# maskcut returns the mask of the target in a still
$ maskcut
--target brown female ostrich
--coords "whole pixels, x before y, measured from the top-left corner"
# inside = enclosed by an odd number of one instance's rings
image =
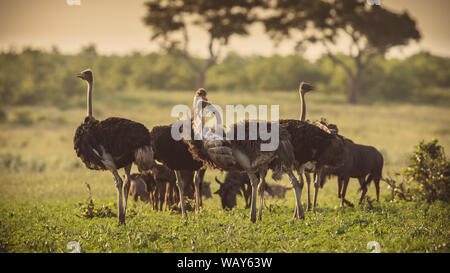
[[[193,158],[188,149],[188,145],[182,140],[174,140],[171,133],[172,127],[172,123],[171,125],[159,126],[154,126],[151,132],[152,136],[152,145],[154,152],[154,158],[163,163],[172,170],[175,170],[177,183],[179,192],[182,216],[186,213],[184,201],[184,184],[190,181],[184,181],[181,171],[189,171],[193,173],[195,172],[194,182],[194,186],[196,206],[196,212],[199,212],[199,210],[201,199],[200,187],[205,173],[202,162]]]
[[[153,166],[153,151],[150,144],[151,136],[147,128],[142,124],[126,119],[114,117],[108,118],[102,121],[95,120],[92,114],[92,101],[93,75],[91,70],[87,68],[76,76],[87,82],[87,116],[84,121],[77,129],[74,138],[74,148],[79,158],[83,161],[87,168],[94,170],[108,170],[112,172],[118,193],[118,225],[125,224],[125,216],[131,176],[130,172],[133,161],[137,165],[140,170],[147,170]],[[127,178],[125,185],[116,170],[124,168]],[[124,204],[122,201],[122,186],[124,193]]]

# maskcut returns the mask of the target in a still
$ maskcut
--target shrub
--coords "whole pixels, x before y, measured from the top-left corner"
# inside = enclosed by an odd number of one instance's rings
[[[34,120],[30,111],[24,110],[18,110],[20,111],[16,111],[12,120],[12,123],[22,125],[27,125],[25,126],[32,125],[34,122]]]
[[[443,146],[439,145],[437,139],[433,139],[430,143],[426,143],[423,141],[417,146],[413,154],[410,158],[410,164],[403,172],[405,176],[410,183],[414,183],[412,187],[415,199],[420,199],[425,200],[430,203],[439,200],[450,202],[450,162],[446,157]]]

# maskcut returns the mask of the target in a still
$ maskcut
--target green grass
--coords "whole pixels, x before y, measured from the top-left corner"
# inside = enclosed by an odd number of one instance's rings
[[[79,241],[82,252],[370,252],[366,248],[368,241],[379,241],[382,252],[449,252],[450,236],[450,205],[443,203],[427,204],[400,202],[388,202],[391,193],[383,182],[381,202],[370,207],[340,208],[335,179],[326,184],[319,194],[319,207],[315,213],[307,212],[305,220],[292,221],[294,198],[290,191],[286,198],[266,200],[262,221],[252,224],[249,220],[249,211],[244,209],[243,200],[238,196],[238,207],[231,211],[222,211],[217,194],[205,202],[200,215],[190,212],[185,220],[175,213],[154,211],[144,203],[131,203],[130,208],[135,214],[127,217],[127,226],[117,227],[115,218],[82,219],[79,203],[85,202],[88,195],[84,182],[90,184],[96,206],[111,205],[116,213],[116,193],[112,177],[109,173],[86,170],[75,154],[72,139],[76,128],[84,118],[85,110],[80,106],[66,108],[37,106],[33,107],[7,107],[8,122],[0,124],[0,226],[0,251],[13,252],[68,252],[66,246],[69,241]],[[404,104],[360,105],[347,105],[341,97],[330,98],[320,93],[310,93],[307,98],[307,115],[311,121],[323,117],[338,125],[342,134],[356,142],[377,147],[385,157],[384,176],[396,172],[407,165],[409,155],[422,138],[428,141],[435,136],[448,151],[450,144],[450,108]],[[120,116],[142,122],[150,128],[157,124],[171,123],[170,111],[174,103],[192,105],[192,92],[162,92],[137,92],[94,95],[94,114],[99,120],[111,116]],[[299,114],[297,92],[264,93],[210,92],[208,98],[223,107],[227,104],[279,104],[281,118],[297,118]],[[355,203],[359,197],[357,182],[351,179],[347,198]],[[223,177],[223,173],[207,170],[206,180],[214,181],[214,176]],[[26,123],[16,122],[17,113],[27,113]],[[284,178],[280,183],[289,186],[288,178]],[[369,195],[374,198],[374,188],[370,187]],[[218,188],[214,182],[212,191]]]

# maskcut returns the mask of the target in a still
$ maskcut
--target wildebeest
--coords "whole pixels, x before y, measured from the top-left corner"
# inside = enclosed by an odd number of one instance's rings
[[[215,177],[216,182],[220,185],[219,189],[214,193],[220,196],[223,209],[231,209],[236,206],[236,195],[238,194],[244,197],[245,201],[245,209],[250,207],[251,190],[250,179],[246,173],[234,172],[227,172],[223,183]]]
[[[269,197],[274,198],[272,197],[281,198],[279,199],[285,198],[285,197],[287,190],[292,189],[291,187],[287,187],[282,185],[266,183],[265,192],[268,196]]]
[[[134,201],[140,200],[146,202],[150,202],[155,210],[162,210],[165,203],[165,209],[173,208],[173,205],[179,203],[179,192],[176,183],[176,178],[175,173],[164,165],[155,164],[150,170],[141,174],[132,174],[130,193]],[[194,196],[193,173],[189,171],[180,171],[181,175],[186,183],[184,185],[184,195],[193,200]],[[201,186],[201,195],[207,198],[211,198],[210,182],[206,181],[202,181]]]
[[[345,138],[346,156],[344,163],[341,167],[333,169],[331,168],[326,168],[320,182],[320,186],[323,187],[326,176],[335,175],[338,179],[338,198],[341,198],[341,207],[345,204],[352,206],[354,205],[345,199],[345,196],[348,184],[350,178],[357,178],[360,184],[360,188],[362,192],[359,202],[361,204],[367,192],[367,188],[373,179],[375,185],[377,198],[376,200],[379,201],[379,194],[380,190],[379,183],[382,176],[382,170],[384,162],[382,154],[375,148],[371,146],[356,144],[352,141]]]
[[[146,202],[146,203],[150,201],[150,187],[151,187],[148,183],[150,179],[143,179],[142,174],[137,174],[135,173],[131,175],[130,186],[129,194],[135,202],[139,200],[139,199],[144,202]],[[151,178],[152,181],[154,179],[152,178]]]
[[[246,173],[234,172],[227,172],[223,183],[216,176],[215,180],[220,185],[219,189],[214,193],[219,195],[221,199],[222,207],[225,209],[230,209],[236,206],[236,197],[238,194],[244,197],[245,203],[245,209],[250,207],[251,190],[250,179]],[[265,193],[270,197],[284,198],[287,190],[291,188],[280,185],[274,184],[264,183],[264,189]]]

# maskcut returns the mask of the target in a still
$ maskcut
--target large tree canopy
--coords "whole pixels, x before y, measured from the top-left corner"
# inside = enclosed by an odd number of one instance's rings
[[[334,62],[342,66],[348,75],[348,101],[356,104],[362,73],[372,57],[378,54],[384,55],[391,47],[407,45],[410,40],[419,40],[420,36],[414,20],[406,12],[398,13],[393,12],[376,5],[369,5],[363,0],[334,0],[330,1],[320,0],[301,0],[297,1],[277,0],[273,7],[275,13],[264,21],[267,30],[273,38],[279,40],[285,38],[297,39],[297,49],[308,42],[323,45]],[[347,55],[353,59],[354,64],[350,65],[334,55],[331,51],[331,47],[336,44],[337,40],[345,36],[349,42]]]
[[[252,24],[257,21],[257,17],[256,8],[264,6],[264,0],[234,0],[220,1],[198,0],[151,0],[145,3],[147,10],[147,14],[144,19],[144,23],[150,27],[152,33],[151,40],[159,42],[162,49],[166,50],[169,54],[180,54],[186,58],[190,65],[197,73],[197,87],[202,87],[204,84],[206,71],[216,63],[222,48],[228,44],[231,37],[235,35],[243,36],[248,35],[248,27]],[[206,63],[194,58],[188,49],[189,39],[189,29],[192,25],[203,30],[208,36],[207,48],[208,46],[209,57]]]

